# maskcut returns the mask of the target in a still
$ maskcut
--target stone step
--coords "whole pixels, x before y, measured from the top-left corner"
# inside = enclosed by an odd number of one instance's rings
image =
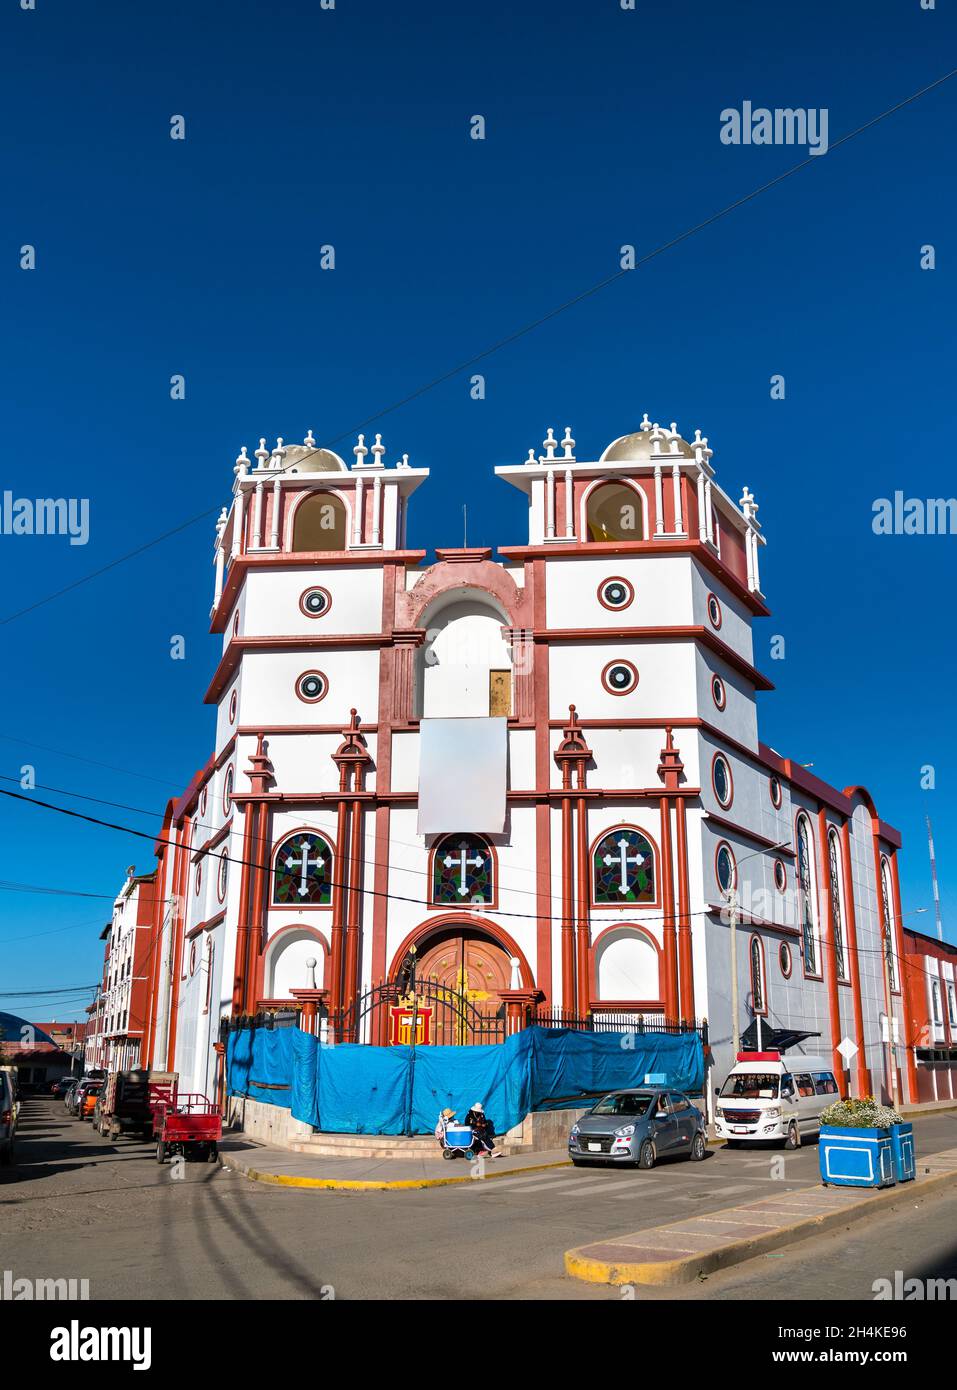
[[[302,1141],[297,1141],[290,1146],[294,1151],[329,1157],[358,1158],[406,1158],[410,1159],[435,1158],[442,1162],[441,1153],[434,1138],[427,1136],[405,1136],[317,1133]]]

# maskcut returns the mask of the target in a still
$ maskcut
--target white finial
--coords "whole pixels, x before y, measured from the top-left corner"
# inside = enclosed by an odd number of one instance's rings
[[[679,435],[677,427],[676,422],[671,422],[670,429],[670,434],[671,438],[678,438]]]
[[[269,458],[269,452],[266,446],[265,438],[260,438],[259,444],[259,448],[255,451],[255,455],[258,461],[259,467],[264,468],[267,466],[267,461]]]
[[[745,484],[739,506],[740,505],[746,517],[751,518],[755,517],[758,510],[758,506],[755,501],[753,495]]]
[[[408,468],[410,467],[408,454],[404,453],[401,458],[396,467]]]
[[[284,441],[282,437],[277,437],[276,446],[273,451],[272,458],[274,461],[274,466],[278,468],[282,468],[284,464],[285,452]]]
[[[381,434],[377,433],[375,437],[375,441],[371,451],[374,457],[376,467],[382,465],[382,458],[386,451],[384,446],[381,441]]]
[[[216,523],[216,530],[217,538],[221,539],[223,533],[228,521],[227,507],[223,506]]]
[[[308,974],[308,982],[307,987],[311,989],[316,989],[316,973],[317,959],[314,957],[309,957],[305,962]]]
[[[641,431],[646,432],[653,428],[647,412],[644,412],[640,427]]]
[[[693,445],[695,447],[704,447],[708,441],[702,438],[700,428],[696,428],[694,436]]]
[[[537,465],[538,461],[533,448],[530,448],[528,452],[528,456],[526,460],[526,465]]]
[[[574,461],[574,450],[576,442],[571,435],[570,427],[566,426],[564,436],[561,442],[564,450],[564,458],[568,461]]]
[[[521,960],[517,957],[510,957],[510,989],[522,989],[521,968]]]
[[[555,452],[557,445],[557,441],[555,440],[553,428],[549,426],[547,434],[542,446],[546,451],[546,458],[549,462],[555,459]]]
[[[304,445],[309,448],[315,448],[316,442],[313,433],[310,427],[304,440]]]
[[[250,465],[251,461],[248,457],[247,452],[247,446],[243,445],[239,455],[235,461],[235,470],[237,473],[248,469]]]
[[[360,433],[358,436],[358,442],[353,451],[356,458],[356,467],[363,466],[365,457],[368,453],[368,450],[364,443],[364,434]]]

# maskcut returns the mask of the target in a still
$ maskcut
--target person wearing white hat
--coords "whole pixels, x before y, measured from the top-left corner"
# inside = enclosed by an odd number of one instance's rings
[[[494,1126],[485,1114],[483,1104],[475,1101],[467,1115],[464,1123],[472,1128],[475,1139],[473,1150],[475,1154],[486,1154],[493,1158],[502,1157],[501,1151],[495,1146],[495,1135]]]

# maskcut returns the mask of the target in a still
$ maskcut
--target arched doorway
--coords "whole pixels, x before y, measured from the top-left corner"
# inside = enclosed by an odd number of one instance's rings
[[[440,1045],[454,1045],[468,1041],[463,1034],[487,1020],[491,1031],[488,1040],[493,1041],[491,1022],[505,1020],[505,1005],[500,993],[510,987],[512,975],[511,956],[501,945],[469,921],[450,922],[424,939],[414,954],[408,951],[399,966],[397,980],[401,989],[406,991],[411,986],[413,967],[417,994],[434,1009],[434,1024],[431,1030],[432,1041]]]

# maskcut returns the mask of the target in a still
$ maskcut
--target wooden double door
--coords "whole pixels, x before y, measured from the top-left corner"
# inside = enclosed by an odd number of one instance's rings
[[[472,1010],[487,1019],[504,1017],[504,1004],[500,992],[509,988],[511,973],[511,958],[498,944],[479,936],[464,923],[461,928],[453,926],[427,942],[416,960],[416,979],[423,984],[429,980],[444,994],[462,1001],[464,1011],[470,1015]],[[438,1008],[432,1037],[437,1044],[451,1045],[460,1042],[460,1017],[454,1008]]]

